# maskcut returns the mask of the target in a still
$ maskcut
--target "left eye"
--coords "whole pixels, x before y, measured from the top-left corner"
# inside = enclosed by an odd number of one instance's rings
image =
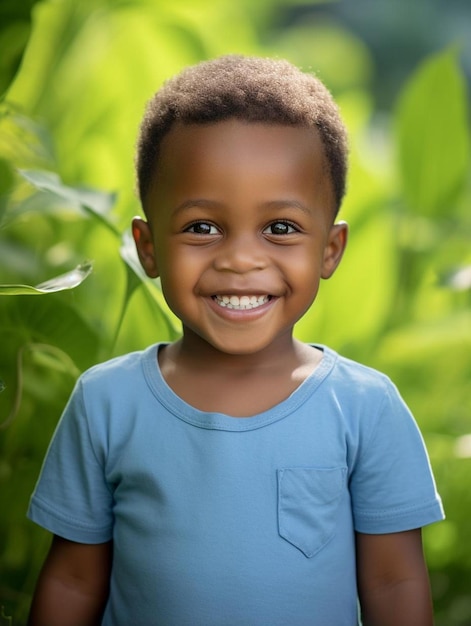
[[[204,235],[212,235],[217,234],[217,230],[215,226],[209,223],[205,222],[197,222],[186,228],[187,232]]]
[[[291,234],[297,232],[297,230],[291,223],[282,221],[277,221],[279,222],[274,222],[267,226],[263,232],[266,234],[277,235],[286,235]]]

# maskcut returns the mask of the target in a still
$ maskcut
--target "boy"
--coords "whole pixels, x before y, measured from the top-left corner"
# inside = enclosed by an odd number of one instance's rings
[[[393,385],[384,375],[340,357],[326,346],[304,345],[292,337],[293,326],[315,299],[321,278],[329,279],[340,262],[347,240],[347,224],[335,221],[345,189],[346,145],[344,128],[329,93],[320,82],[283,61],[227,56],[189,68],[164,86],[151,101],[141,128],[137,161],[139,193],[146,218],[133,220],[133,233],[141,263],[149,277],[160,277],[167,304],[182,321],[183,337],[171,345],[160,344],[92,368],[81,377],[57,429],[30,505],[29,516],[55,534],[32,604],[30,623],[34,626],[142,625],[187,626],[355,626],[359,598],[364,626],[430,626],[433,621],[427,572],[422,552],[420,528],[443,517],[420,433]]]

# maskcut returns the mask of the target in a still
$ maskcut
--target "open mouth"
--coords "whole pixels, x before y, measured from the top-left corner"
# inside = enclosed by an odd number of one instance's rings
[[[219,306],[236,310],[248,310],[257,308],[265,304],[273,297],[269,295],[245,295],[241,296],[233,295],[216,295],[212,297]]]

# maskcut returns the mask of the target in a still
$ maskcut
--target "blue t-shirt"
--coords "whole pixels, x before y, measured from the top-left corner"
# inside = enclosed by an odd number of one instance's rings
[[[424,446],[416,424],[387,376],[343,358],[324,346],[321,363],[287,400],[254,417],[238,418],[195,410],[175,394],[164,381],[157,364],[157,345],[142,352],[132,353],[92,368],[79,379],[52,441],[27,515],[53,533],[77,542],[94,543],[115,541],[110,594],[103,622],[107,626],[353,626],[358,623],[354,533],[390,533],[421,527],[444,517]]]

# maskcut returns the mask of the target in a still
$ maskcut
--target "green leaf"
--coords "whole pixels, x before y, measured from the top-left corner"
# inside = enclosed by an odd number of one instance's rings
[[[1,226],[6,209],[7,205],[7,198],[9,193],[10,193],[14,183],[13,169],[8,161],[0,157],[0,226]]]
[[[17,2],[4,0],[1,4],[0,13],[0,39],[2,46],[2,54],[3,56],[0,71],[0,96],[5,91],[17,72],[30,35],[31,27],[31,15],[33,6],[39,0],[32,0]]]
[[[55,165],[54,143],[50,132],[42,123],[24,114],[20,107],[10,102],[0,101],[0,155],[8,160],[11,165],[21,164],[22,168],[48,169]]]
[[[84,212],[98,220],[109,230],[116,235],[120,236],[119,230],[116,226],[107,216],[107,215],[116,202],[116,194],[112,193],[108,193],[81,187],[71,187],[64,184],[56,173],[43,171],[27,170],[19,170],[20,174],[37,189],[43,192],[53,194],[69,208]]]
[[[10,348],[14,353],[23,347],[30,347],[33,351],[42,350],[42,346],[51,346],[63,352],[66,357],[73,362],[79,370],[85,369],[96,362],[97,356],[106,330],[86,319],[73,300],[69,301],[52,294],[47,298],[25,297],[21,299],[8,299],[5,308],[5,315],[2,320],[4,332],[0,336],[0,345],[5,345],[11,336]],[[4,378],[8,381],[6,373]]]
[[[467,104],[465,80],[459,68],[455,50],[447,50],[426,60],[415,73],[400,96],[396,112],[399,166],[402,177],[406,200],[413,211],[428,216],[451,213],[468,175],[469,161],[469,131],[467,121]]]
[[[87,262],[80,265],[71,271],[46,281],[36,286],[23,285],[19,284],[8,284],[0,285],[0,295],[41,295],[75,288],[83,282],[89,275],[92,271],[92,264]]]

